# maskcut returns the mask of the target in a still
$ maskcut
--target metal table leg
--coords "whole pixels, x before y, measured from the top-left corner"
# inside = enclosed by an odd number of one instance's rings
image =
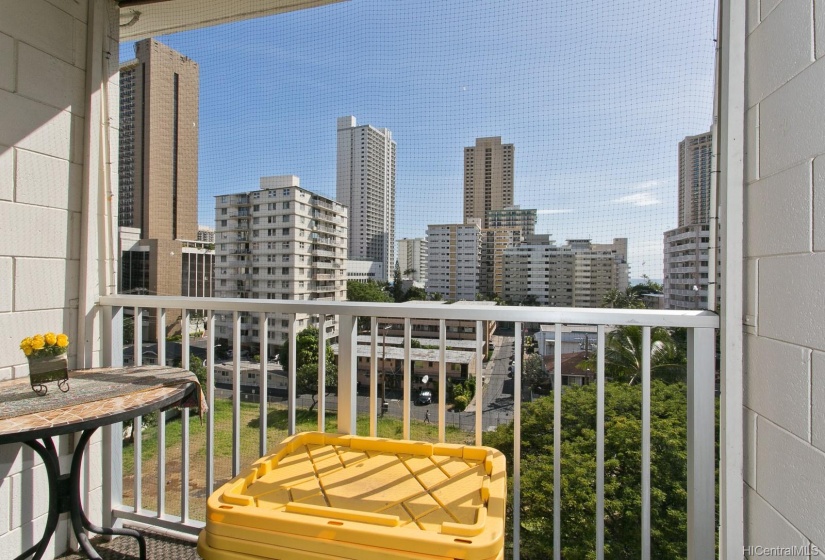
[[[80,478],[83,455],[89,440],[97,428],[92,428],[84,431],[75,449],[72,460],[70,475],[70,512],[73,531],[81,547],[90,559],[97,560],[101,559],[89,541],[86,531],[90,531],[97,534],[130,536],[138,539],[140,560],[146,560],[146,544],[143,535],[136,530],[124,528],[106,528],[95,525],[90,522],[83,511],[80,493]]]
[[[35,440],[24,443],[34,450],[42,459],[46,470],[49,488],[49,503],[46,526],[40,541],[14,560],[22,560],[33,555],[33,560],[39,560],[44,554],[58,523],[59,514],[61,513],[58,501],[58,488],[60,472],[57,454],[51,438],[43,438],[43,444]]]

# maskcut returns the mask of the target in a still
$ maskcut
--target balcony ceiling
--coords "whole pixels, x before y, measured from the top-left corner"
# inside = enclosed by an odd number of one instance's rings
[[[343,0],[121,0],[119,3],[121,11],[120,18],[120,38],[124,41],[136,40],[221,24],[331,4]]]

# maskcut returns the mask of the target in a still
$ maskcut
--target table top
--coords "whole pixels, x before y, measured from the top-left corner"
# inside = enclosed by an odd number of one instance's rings
[[[137,366],[120,368],[105,368],[69,371],[70,390],[64,394],[52,383],[46,396],[39,396],[31,389],[28,377],[0,383],[0,444],[30,441],[35,439],[69,433],[110,424],[174,406],[202,407],[203,399],[196,376],[188,370],[163,366]]]

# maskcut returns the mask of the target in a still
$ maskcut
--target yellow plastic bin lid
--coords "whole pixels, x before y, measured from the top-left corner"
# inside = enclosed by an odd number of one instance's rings
[[[244,554],[254,547],[253,556],[280,559],[327,557],[332,558],[399,558],[487,560],[498,557],[503,550],[506,485],[506,458],[493,448],[396,440],[309,432],[286,438],[271,455],[255,462],[246,474],[236,477],[213,494],[208,501],[205,534],[200,537],[210,551],[221,550]],[[221,556],[204,557],[220,560]]]

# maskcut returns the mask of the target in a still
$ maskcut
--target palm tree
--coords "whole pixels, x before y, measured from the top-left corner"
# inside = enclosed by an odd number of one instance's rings
[[[642,326],[621,326],[607,335],[605,341],[605,373],[615,380],[632,384],[640,377],[642,369]],[[651,376],[667,382],[684,381],[686,373],[686,354],[684,348],[677,344],[667,329],[660,327],[651,328],[651,352],[650,356]],[[597,356],[592,353],[589,358],[578,365],[579,369],[589,369],[595,372],[597,365]]]
[[[603,297],[601,307],[606,308],[643,309],[644,305],[643,302],[639,299],[639,295],[631,288],[628,288],[624,293],[616,289],[609,290]]]

